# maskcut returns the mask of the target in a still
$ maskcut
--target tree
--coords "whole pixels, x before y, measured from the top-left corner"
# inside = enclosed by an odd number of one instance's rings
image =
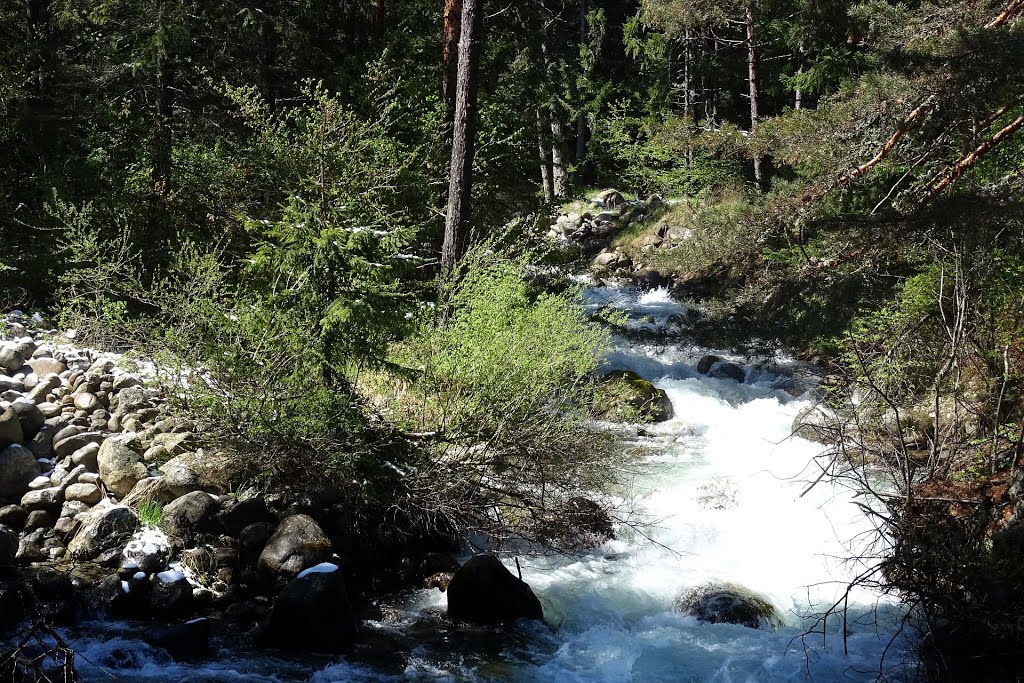
[[[441,262],[441,279],[442,283],[450,277],[458,260],[466,250],[470,217],[477,106],[478,78],[483,26],[482,0],[464,0],[462,7],[457,81],[455,99],[452,152],[449,173],[449,185],[448,206]]]

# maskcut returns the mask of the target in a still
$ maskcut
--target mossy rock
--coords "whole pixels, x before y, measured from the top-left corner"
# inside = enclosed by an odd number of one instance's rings
[[[632,371],[616,371],[602,378],[595,394],[593,409],[596,418],[611,422],[662,422],[673,418],[673,408],[665,391],[656,387]]]
[[[780,620],[774,607],[766,600],[739,586],[726,583],[710,583],[694,588],[685,590],[676,600],[674,607],[676,611],[692,615],[701,621],[709,623],[732,623],[754,628],[774,628],[780,625]]]

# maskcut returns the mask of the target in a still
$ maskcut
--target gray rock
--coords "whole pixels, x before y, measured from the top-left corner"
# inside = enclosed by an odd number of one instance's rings
[[[269,539],[258,560],[258,567],[260,571],[278,580],[291,581],[303,570],[329,560],[332,555],[331,543],[319,526],[312,518],[304,514],[297,514],[286,518]]]
[[[77,483],[66,488],[64,496],[66,501],[79,501],[89,506],[99,503],[104,497],[101,491],[95,484],[81,483]]]
[[[92,443],[99,444],[103,443],[104,437],[101,433],[93,431],[83,431],[58,441],[59,433],[54,439],[54,452],[58,458],[63,458],[71,455],[83,447]]]
[[[18,500],[28,489],[29,484],[39,475],[39,466],[32,452],[23,446],[15,444],[0,450],[0,500]]]
[[[25,444],[25,439],[20,420],[17,414],[13,409],[9,407],[0,412],[0,449],[5,448],[13,444]]]
[[[334,571],[313,573],[291,582],[279,595],[270,618],[267,635],[271,644],[278,647],[323,653],[335,653],[352,643],[356,635],[359,623],[348,597],[342,573],[335,567]]]
[[[220,529],[217,517],[220,506],[214,497],[204,492],[196,491],[185,495],[164,506],[161,525],[172,542],[179,547],[189,547],[197,534],[215,533]]]
[[[141,408],[149,404],[146,392],[144,388],[140,386],[133,386],[122,389],[117,395],[118,399],[118,412],[123,415]]]
[[[40,509],[29,513],[25,526],[25,531],[30,532],[39,529],[51,529],[56,521],[56,515],[52,512]]]
[[[7,505],[0,508],[0,524],[14,531],[19,532],[23,529],[28,515],[27,511],[19,505]]]
[[[12,391],[19,393],[25,392],[27,388],[24,381],[20,380],[4,375],[0,375],[0,392],[6,393]]]
[[[100,401],[96,395],[88,392],[83,392],[75,395],[74,402],[75,409],[90,413],[100,408],[101,404]]]
[[[494,555],[485,554],[472,557],[456,572],[448,586],[448,615],[456,620],[488,624],[512,622],[521,619],[543,620],[543,609],[540,602],[528,584],[515,576]]]
[[[17,414],[22,430],[25,439],[29,441],[35,437],[45,424],[46,417],[40,409],[32,402],[25,400],[14,401],[10,408]]]
[[[89,513],[82,527],[68,546],[68,550],[73,558],[85,560],[97,559],[105,551],[122,548],[129,541],[131,536],[139,527],[139,519],[136,513],[126,506],[111,506]]]
[[[69,458],[72,465],[84,465],[89,472],[99,472],[98,455],[101,447],[99,443],[92,442],[75,451]]]
[[[0,369],[12,374],[16,373],[21,367],[25,365],[25,357],[12,345],[4,345],[0,350]]]
[[[50,487],[42,489],[29,491],[21,498],[21,506],[30,511],[43,510],[54,511],[59,510],[62,502],[62,490],[58,487]]]
[[[142,462],[142,456],[130,447],[127,441],[121,437],[108,439],[103,442],[97,455],[97,461],[99,473],[104,483],[111,492],[119,498],[126,496],[140,480],[148,476],[148,470]]]

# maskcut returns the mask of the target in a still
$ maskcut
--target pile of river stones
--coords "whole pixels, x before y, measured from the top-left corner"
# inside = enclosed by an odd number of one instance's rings
[[[555,217],[546,234],[547,239],[565,244],[580,243],[595,250],[600,250],[590,263],[590,269],[596,276],[631,277],[640,281],[633,283],[644,288],[663,286],[668,282],[663,278],[655,283],[650,280],[662,277],[654,271],[635,271],[634,264],[630,256],[620,250],[603,246],[614,234],[633,224],[651,217],[667,205],[658,194],[653,194],[645,200],[627,200],[622,193],[615,189],[607,189],[591,201],[591,211],[581,213],[573,212],[562,213]],[[641,251],[650,251],[666,243],[667,227],[660,226],[654,236],[646,238]]]
[[[231,493],[239,484],[230,457],[201,449],[202,426],[171,415],[165,395],[152,379],[119,356],[68,347],[66,337],[17,312],[0,320],[0,638],[28,620],[63,625],[86,615],[155,621],[144,637],[180,660],[206,657],[211,623],[194,615],[216,615],[215,623],[246,622],[264,645],[331,653],[353,642],[360,622],[344,577],[350,573],[338,554],[358,555],[358,539],[353,538],[351,514],[334,491],[285,491],[241,496]],[[543,616],[533,592],[494,558],[470,561],[462,568],[449,554],[416,549],[400,562],[406,586],[450,588],[456,606],[452,619],[489,624]],[[146,508],[159,510],[159,522],[139,519]]]

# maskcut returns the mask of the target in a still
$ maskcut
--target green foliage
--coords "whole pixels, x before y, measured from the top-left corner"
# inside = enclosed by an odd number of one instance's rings
[[[511,259],[478,249],[463,262],[464,276],[457,281],[447,299],[451,314],[440,326],[430,324],[420,337],[423,380],[440,403],[443,417],[440,429],[485,438],[497,438],[507,446],[516,442],[516,429],[552,413],[574,421],[584,416],[591,375],[607,342],[602,332],[587,323],[580,303],[571,295],[540,294],[533,298],[525,277],[527,257]]]
[[[139,503],[136,510],[142,525],[147,528],[156,529],[160,527],[163,519],[163,506],[160,502],[151,500],[146,500]]]

